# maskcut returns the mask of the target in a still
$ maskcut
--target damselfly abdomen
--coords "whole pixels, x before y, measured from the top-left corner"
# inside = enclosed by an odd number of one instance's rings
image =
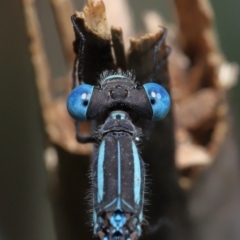
[[[133,115],[143,119],[156,120],[162,119],[168,113],[170,105],[170,99],[166,89],[155,83],[148,83],[141,86],[134,81],[134,77],[130,72],[118,74],[109,72],[105,72],[100,80],[99,85],[95,87],[87,84],[82,84],[75,88],[68,97],[67,106],[70,115],[77,121],[85,121],[92,120],[104,115],[107,116],[104,123],[92,137],[99,144],[97,156],[92,165],[92,184],[93,218],[94,234],[99,236],[102,240],[136,240],[141,234],[141,226],[143,219],[144,191],[145,185],[145,173],[144,164],[139,154],[136,144],[139,140],[141,132],[132,122],[131,117]]]

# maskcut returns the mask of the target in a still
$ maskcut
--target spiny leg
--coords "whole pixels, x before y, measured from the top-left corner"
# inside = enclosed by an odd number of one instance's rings
[[[76,140],[80,143],[93,143],[97,141],[90,135],[88,136],[82,136],[79,134],[80,128],[80,123],[76,121],[75,122],[75,126],[76,136]]]

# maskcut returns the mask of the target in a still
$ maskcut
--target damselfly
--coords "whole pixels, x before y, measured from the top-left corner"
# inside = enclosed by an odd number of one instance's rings
[[[83,71],[84,59],[83,61],[85,37],[79,29],[73,15],[72,20],[76,32],[81,40],[79,51],[74,68],[74,76],[78,77],[79,86],[74,78],[74,88],[70,94],[67,101],[67,108],[69,113],[76,122],[77,140],[82,143],[90,142],[94,142],[98,144],[96,156],[92,164],[92,172],[91,176],[92,186],[92,199],[93,221],[94,234],[104,240],[136,240],[141,234],[141,226],[144,218],[143,213],[145,181],[145,167],[138,150],[137,143],[140,139],[141,134],[141,130],[133,124],[132,118],[140,118],[157,121],[165,117],[169,110],[170,106],[170,98],[167,92],[163,87],[156,83],[152,82],[142,85],[138,84],[135,80],[134,74],[130,71],[117,73],[110,71],[106,71],[101,74],[98,85],[94,86],[83,83]],[[95,133],[88,137],[79,136],[78,131],[78,123],[96,119],[103,116],[104,122]],[[157,46],[154,52],[154,59],[157,59],[156,55],[166,35],[165,28],[163,38],[155,45]],[[155,60],[155,67],[153,70],[153,76],[158,71],[161,64]]]

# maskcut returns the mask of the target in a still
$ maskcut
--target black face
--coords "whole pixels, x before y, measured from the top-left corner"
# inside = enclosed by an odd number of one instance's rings
[[[142,86],[138,86],[130,79],[121,79],[117,78],[101,82],[100,87],[94,87],[92,96],[87,112],[87,118],[92,119],[106,112],[114,110],[122,110],[134,113],[141,117],[147,119],[151,119],[152,115],[152,109],[147,96],[145,90]]]
[[[141,118],[156,121],[162,119],[168,113],[170,106],[170,98],[166,90],[158,84],[154,83],[148,83],[141,86],[136,84],[133,79],[123,75],[115,74],[105,78],[101,81],[99,86],[92,86],[87,84],[83,84],[74,89],[69,96],[67,103],[68,110],[71,116],[76,120],[80,122],[95,119],[99,116],[114,110],[121,110],[129,112],[130,114],[135,114]]]

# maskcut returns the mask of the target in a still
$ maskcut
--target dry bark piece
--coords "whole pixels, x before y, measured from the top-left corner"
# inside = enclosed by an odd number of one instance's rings
[[[217,119],[217,120],[214,126],[214,130],[211,135],[211,139],[208,144],[207,147],[209,153],[212,157],[214,159],[217,155],[221,147],[222,147],[223,141],[227,133],[228,129],[228,121],[227,123],[226,118],[228,111],[228,107],[222,98],[222,102],[221,104],[218,108],[216,113]]]
[[[151,79],[154,67],[153,56],[153,51],[154,47],[158,41],[162,38],[163,34],[163,29],[160,28],[160,31],[155,34],[147,34],[139,39],[134,38],[130,38],[130,48],[127,55],[128,59],[129,69],[133,69],[136,73],[136,78],[138,82],[143,83],[148,82],[152,80],[159,83],[168,88],[169,84],[169,78],[165,78],[164,74],[167,72],[167,64],[161,68],[158,74],[162,76],[156,78],[159,79]],[[163,59],[166,54],[166,47],[164,42],[158,52],[158,60],[159,62]]]
[[[104,5],[101,1],[96,4],[91,3],[91,1],[88,1],[88,5],[84,8],[84,12],[75,12],[76,19],[76,23],[80,30],[83,34],[86,39],[84,49],[84,56],[83,77],[84,81],[93,85],[95,85],[99,79],[99,75],[106,70],[116,70],[116,68],[113,59],[111,50],[110,31],[109,31],[105,16],[105,10]],[[78,54],[80,41],[82,41],[79,37],[79,35],[75,32],[76,39],[74,43],[74,50],[76,54]],[[104,10],[104,13],[100,12]]]
[[[58,99],[54,99],[51,92],[51,73],[47,59],[45,48],[43,42],[40,26],[34,0],[23,0],[27,28],[30,39],[30,50],[32,55],[32,59],[34,67],[36,74],[36,83],[38,88],[39,94],[40,102],[42,109],[43,118],[45,123],[45,129],[48,135],[50,142],[58,145],[72,152],[80,153],[85,154],[89,154],[92,148],[90,144],[84,145],[77,143],[75,139],[75,132],[72,119],[69,116],[66,110],[66,96],[63,96]],[[69,77],[64,78],[69,80]]]
[[[201,90],[187,98],[175,104],[174,109],[175,117],[177,126],[192,130],[199,128],[208,122],[212,120],[210,119],[216,118],[216,111],[220,101],[219,96],[219,92],[210,88],[206,89]]]
[[[181,171],[182,171],[181,177],[179,180],[179,184],[186,189],[191,186],[192,186],[192,181],[196,176],[196,169],[202,169],[212,163],[213,159],[210,153],[206,147],[204,147],[198,144],[194,143],[194,141],[190,134],[186,129],[181,127],[177,127],[175,131],[175,138],[177,139],[176,146],[176,161],[175,159],[176,167]],[[182,183],[186,183],[188,177],[187,185]]]
[[[213,13],[208,1],[197,0],[193,1],[189,0],[182,0],[180,1],[174,1],[179,22],[178,39],[180,43],[180,47],[189,59],[190,64],[187,68],[183,69],[185,73],[185,84],[182,80],[180,84],[172,83],[174,87],[173,90],[177,93],[175,110],[177,125],[185,128],[191,136],[191,140],[198,143],[198,147],[204,147],[210,157],[212,163],[225,137],[227,126],[226,118],[227,114],[227,110],[224,93],[221,82],[221,75],[219,71],[224,64],[224,59],[218,48],[213,26]],[[224,76],[225,80],[230,76],[232,80],[237,71],[233,67],[231,71],[223,71],[228,77]],[[195,173],[200,173],[199,167],[192,165],[189,170]],[[189,174],[191,179],[197,174]],[[176,158],[176,162],[183,161]],[[191,158],[194,159],[194,154]]]
[[[208,1],[204,0],[193,0],[195,1],[187,0],[183,0],[179,1],[175,0],[174,2],[176,7],[178,17],[179,25],[179,41],[181,44],[183,51],[192,59],[201,56],[207,57],[208,54],[217,51],[217,46],[215,38],[212,33],[213,21],[213,13]]]
[[[122,30],[121,28],[111,27],[111,32],[113,47],[115,55],[116,60],[116,64],[121,70],[125,71],[127,68],[127,64],[126,60],[124,47],[123,36]]]
[[[176,152],[176,159],[177,159],[176,163],[176,167],[180,170],[182,170],[193,167],[205,166],[209,165],[212,161],[212,159],[208,152],[205,148],[195,144],[187,143],[186,144],[182,144],[177,147]]]
[[[109,0],[103,0],[106,8],[106,13],[107,19],[110,24],[111,27],[117,28],[121,28],[124,33],[123,37],[123,41],[126,48],[127,50],[129,47],[129,39],[130,37],[135,35],[135,31],[133,22],[132,17],[133,15],[129,4],[127,0],[113,0],[115,1]],[[125,19],[121,22],[120,19]]]
[[[88,0],[86,5],[83,10],[83,12],[76,13],[77,17],[84,20],[85,27],[87,31],[91,31],[92,33],[97,35],[101,38],[103,39],[110,40],[110,32],[107,23],[106,17],[105,6],[103,2],[101,0],[95,1]]]
[[[227,107],[223,88],[230,86],[235,82],[238,71],[238,66],[225,63],[221,53],[218,48],[213,26],[213,13],[210,6],[206,0],[202,1],[198,0],[193,1],[189,0],[182,0],[180,1],[175,1],[176,11],[178,17],[179,29],[168,26],[169,32],[168,44],[171,46],[172,50],[169,60],[169,65],[171,80],[170,84],[174,108],[174,112],[176,123],[176,133],[180,130],[186,133],[186,140],[188,144],[181,142],[182,136],[176,134],[177,150],[180,153],[176,155],[176,164],[184,177],[186,168],[187,169],[189,181],[197,176],[203,168],[198,166],[210,163],[206,159],[212,162],[218,151],[226,134],[227,126],[226,118],[227,114]],[[157,25],[157,21],[164,22],[163,19],[152,12],[147,14],[145,19],[148,29],[151,29]],[[204,154],[197,154],[202,157],[202,161],[196,158],[194,151],[191,151],[193,145],[197,149],[203,150]],[[191,155],[186,155],[186,160],[184,163],[184,154],[181,153],[188,151]],[[203,157],[207,153],[208,158]],[[177,30],[178,35],[174,34]]]
[[[182,0],[180,1],[174,0],[177,12],[179,23],[179,40],[182,49],[187,55],[189,57],[194,68],[200,68],[203,74],[199,76],[193,73],[189,83],[194,85],[190,87],[194,91],[203,86],[206,87],[211,87],[218,88],[217,73],[217,65],[221,64],[223,60],[222,56],[218,50],[216,39],[214,35],[213,28],[213,15],[212,10],[207,0],[197,0],[193,1],[189,0]],[[190,68],[190,72],[192,71]]]
[[[74,33],[72,30],[72,25],[70,20],[70,16],[73,14],[74,10],[73,3],[69,0],[60,0],[62,1],[56,0],[50,0],[50,1],[55,19],[59,34],[59,38],[62,44],[62,48],[67,66],[72,69],[72,65],[75,55],[74,57],[74,53],[72,50],[72,43],[74,39]]]

